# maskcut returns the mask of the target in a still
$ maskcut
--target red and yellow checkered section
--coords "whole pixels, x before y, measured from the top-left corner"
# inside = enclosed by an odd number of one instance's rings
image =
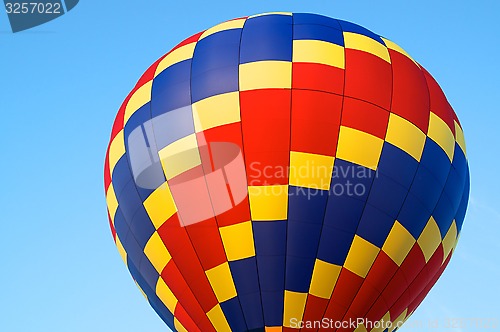
[[[362,317],[371,322],[387,321],[395,323],[389,332],[413,313],[447,266],[460,233],[468,201],[469,175],[462,127],[434,78],[395,43],[353,23],[312,14],[270,13],[228,21],[188,38],[157,61],[144,73],[121,107],[114,123],[105,163],[105,186],[111,231],[119,251],[137,285],[157,313],[171,329],[179,331],[266,331],[319,330],[303,323],[327,319],[340,322]],[[362,323],[355,331],[379,331]]]

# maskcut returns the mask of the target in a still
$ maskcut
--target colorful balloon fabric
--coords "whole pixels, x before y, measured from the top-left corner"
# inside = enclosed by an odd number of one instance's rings
[[[111,229],[116,245],[133,278],[153,308],[171,329],[179,331],[354,331],[394,331],[414,312],[449,263],[462,227],[469,194],[469,176],[463,132],[459,120],[433,77],[397,44],[355,24],[314,14],[268,13],[227,21],[186,39],[149,67],[125,100],[116,117],[105,162],[105,188]]]

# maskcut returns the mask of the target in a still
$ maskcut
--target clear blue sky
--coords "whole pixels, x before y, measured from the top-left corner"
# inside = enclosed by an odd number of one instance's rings
[[[500,2],[495,0],[463,1],[372,1],[303,0],[213,1],[82,1],[70,13],[42,26],[16,34],[11,34],[6,14],[0,12],[0,147],[2,183],[0,194],[0,331],[164,331],[168,330],[138,291],[116,250],[109,230],[103,188],[103,161],[113,119],[120,104],[141,74],[151,63],[184,38],[227,19],[268,11],[313,12],[358,23],[397,42],[433,74],[440,84],[463,124],[467,142],[472,184],[470,203],[460,242],[450,265],[411,320],[438,320],[442,327],[448,318],[478,318],[499,320],[500,240],[499,167],[500,163],[499,106]],[[408,329],[404,331],[438,331],[443,329]],[[481,331],[470,327],[447,331]]]

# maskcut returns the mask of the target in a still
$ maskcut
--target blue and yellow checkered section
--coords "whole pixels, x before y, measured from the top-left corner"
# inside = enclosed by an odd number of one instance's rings
[[[353,23],[313,14],[266,13],[224,22],[188,38],[154,63],[143,75],[121,107],[115,120],[105,162],[105,189],[111,230],[120,254],[141,292],[169,327],[177,331],[297,331],[296,321],[345,320],[362,316],[371,321],[404,322],[418,306],[448,264],[462,228],[469,196],[469,175],[463,131],[457,117],[436,81],[397,44]],[[359,326],[355,331],[370,331],[369,327]]]

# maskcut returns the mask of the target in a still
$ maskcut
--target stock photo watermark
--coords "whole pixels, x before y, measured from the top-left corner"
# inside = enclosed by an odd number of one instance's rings
[[[410,319],[407,321],[397,321],[393,322],[389,320],[382,319],[378,321],[372,321],[366,318],[355,318],[343,320],[335,320],[325,317],[320,320],[303,320],[295,318],[290,319],[288,326],[295,329],[356,329],[361,326],[368,330],[376,329],[381,331],[386,330],[390,331],[403,327],[408,330],[420,330],[424,329],[431,330],[451,330],[467,331],[490,330],[497,330],[499,326],[499,322],[498,318],[486,317],[448,317],[440,319],[439,318],[426,320]]]
[[[48,22],[65,14],[74,8],[79,2],[79,0],[48,0],[28,1],[8,0],[4,0],[5,10],[8,17],[11,28],[14,33],[32,28]]]

